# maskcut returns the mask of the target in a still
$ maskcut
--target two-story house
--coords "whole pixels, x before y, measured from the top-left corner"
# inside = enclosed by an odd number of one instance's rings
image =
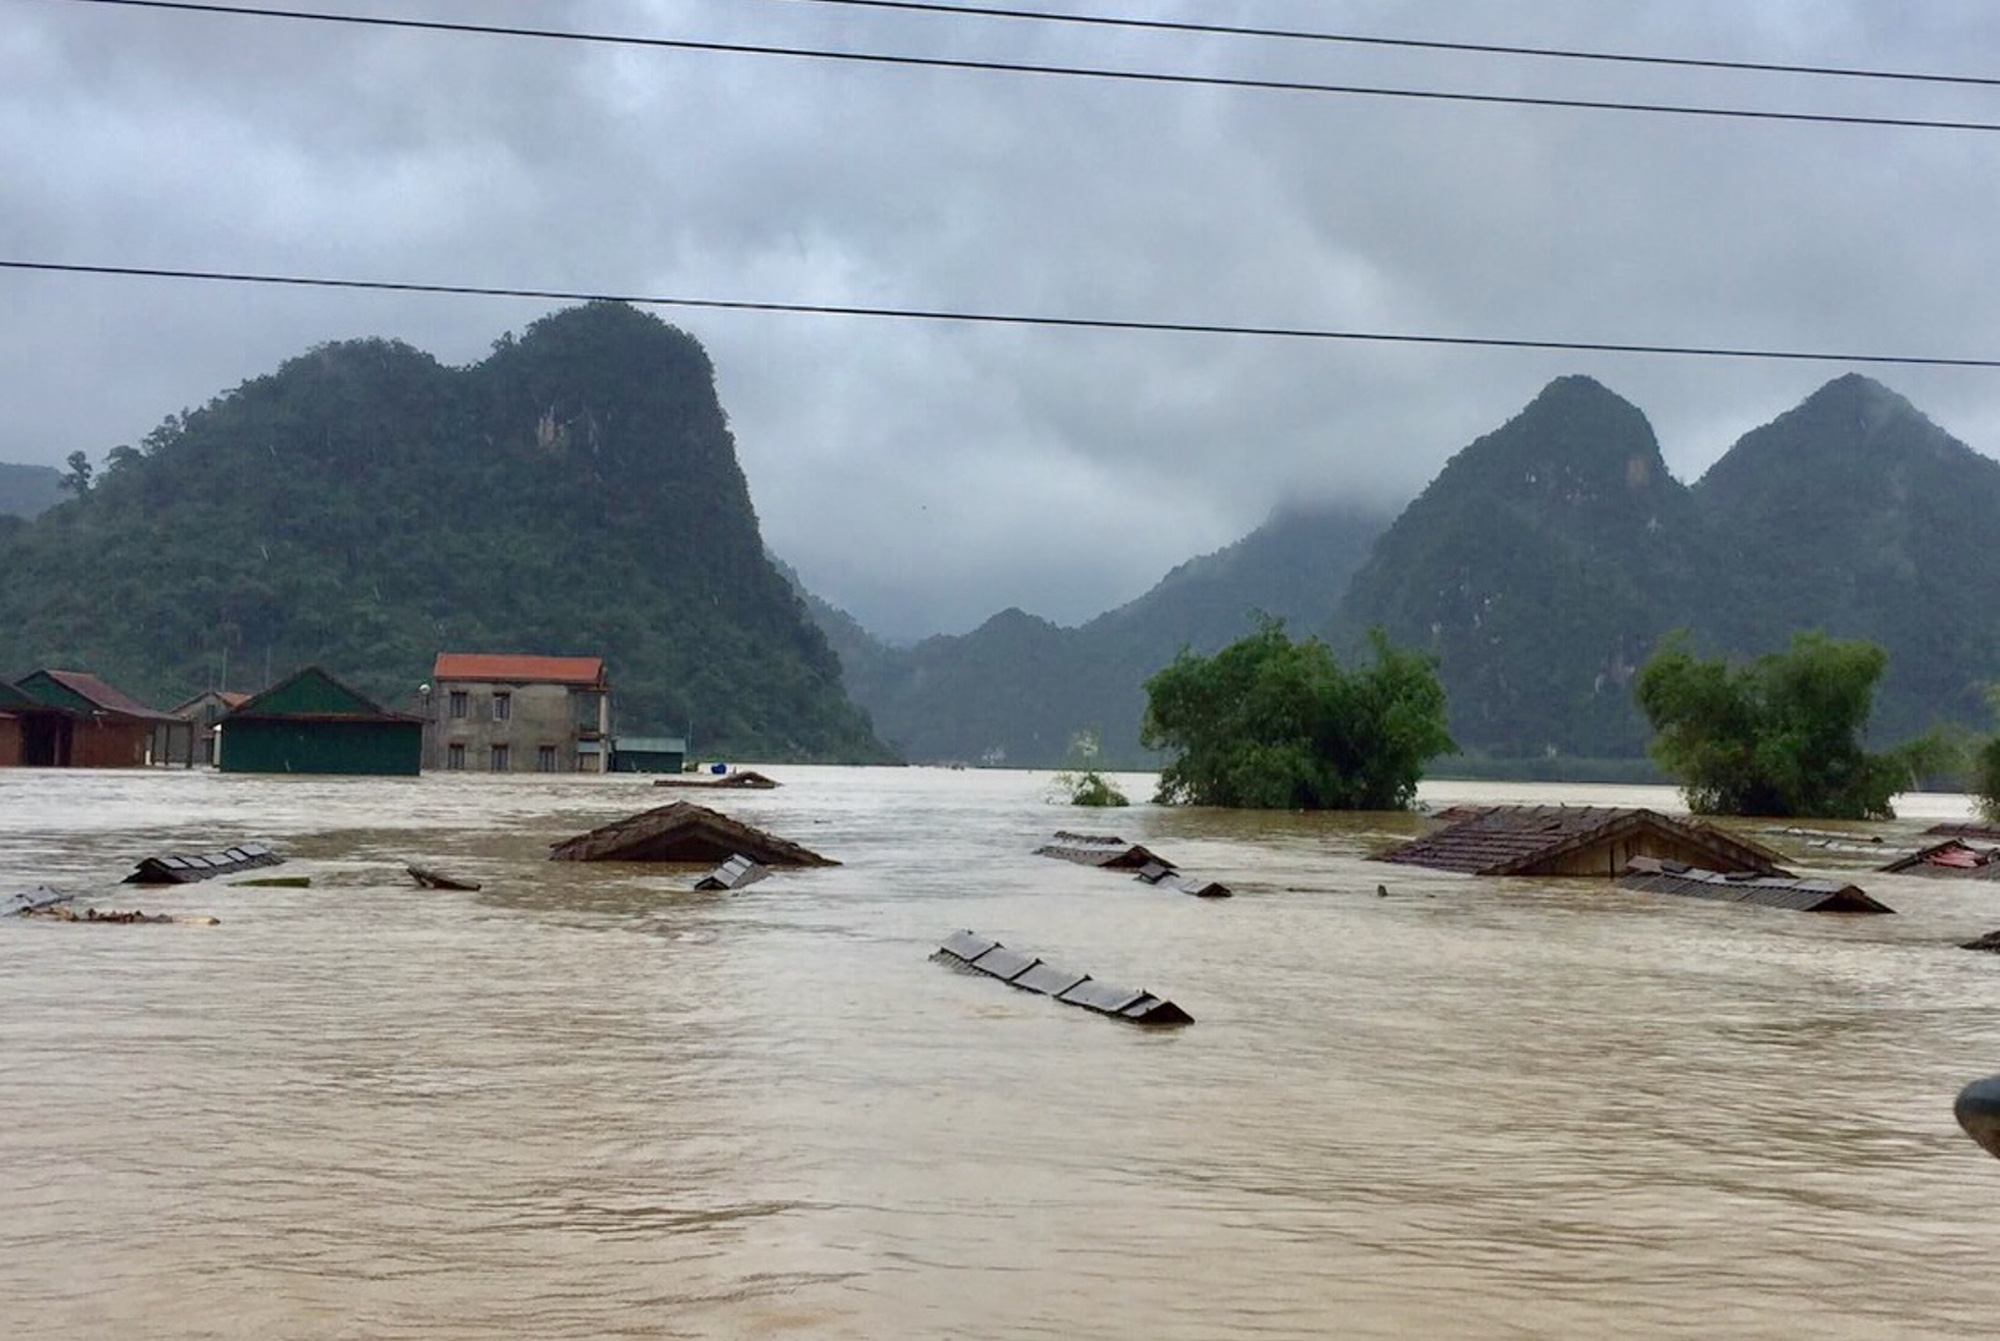
[[[431,685],[427,688],[425,768],[452,771],[529,772],[605,772],[610,744],[610,686],[601,657],[447,653],[436,657]]]

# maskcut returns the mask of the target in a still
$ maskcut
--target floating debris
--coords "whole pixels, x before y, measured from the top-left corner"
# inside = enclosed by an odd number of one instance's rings
[[[1754,872],[1723,873],[1689,867],[1677,862],[1641,857],[1635,858],[1616,882],[1620,888],[1813,912],[1886,914],[1895,911],[1866,894],[1857,886],[1830,880],[1765,875]]]
[[[1120,987],[1091,978],[1088,974],[1062,969],[965,929],[947,937],[933,957],[996,978],[1018,988],[1049,996],[1063,1003],[1078,1006],[1143,1025],[1163,1026],[1191,1024],[1194,1018],[1173,1003],[1145,991]]]
[[[219,919],[209,916],[162,914],[149,915],[137,910],[127,912],[89,908],[80,913],[65,904],[30,910],[25,915],[73,923],[107,924],[118,925],[153,924],[219,925]]]
[[[767,877],[770,873],[769,869],[740,854],[736,854],[694,883],[692,889],[705,891],[741,889]]]
[[[253,878],[229,882],[232,887],[308,888],[311,886],[311,877],[304,875],[290,875],[284,876]]]
[[[2000,848],[1978,846],[1958,837],[1950,837],[1878,868],[1884,873],[1901,873],[1938,878],[1963,878],[2000,880]]]
[[[1962,943],[1959,948],[1992,953],[2000,953],[2000,930],[1996,930],[1968,942]]]
[[[1616,878],[1639,856],[1675,861],[1694,867],[1786,876],[1774,853],[1702,823],[1680,820],[1643,808],[1540,806],[1455,807],[1440,814],[1447,826],[1378,856],[1377,860],[1476,875],[1585,876]]]
[[[695,803],[679,801],[623,819],[552,845],[550,860],[637,861],[699,865],[720,864],[740,854],[761,865],[775,867],[834,866],[840,863]]]
[[[671,776],[655,779],[654,785],[661,787],[677,787],[710,790],[765,790],[777,788],[781,783],[758,772],[748,770],[719,776],[712,776],[696,774]]]
[[[419,886],[432,889],[459,891],[478,891],[481,887],[480,883],[448,875],[430,868],[407,864],[406,870]]]
[[[44,912],[72,901],[77,895],[42,886],[26,892],[0,898],[0,916],[25,916]]]
[[[199,855],[174,855],[147,858],[139,862],[136,870],[125,878],[123,883],[149,885],[190,883],[245,870],[281,864],[285,860],[266,844],[253,841],[215,853]]]

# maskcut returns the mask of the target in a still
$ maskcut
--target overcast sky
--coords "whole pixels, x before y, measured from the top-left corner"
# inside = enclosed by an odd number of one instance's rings
[[[2000,358],[2000,133],[1703,118],[905,68],[129,9],[64,0],[0,0],[0,259],[672,296],[1440,335]],[[1646,411],[1676,472],[1691,481],[1739,436],[1858,366],[1985,454],[2000,450],[2000,372],[964,325],[654,309],[708,347],[768,543],[818,591],[892,638],[967,629],[1009,604],[1071,624],[1141,593],[1177,562],[1236,540],[1287,500],[1410,497],[1458,450],[1566,372],[1590,373]],[[874,11],[802,0],[492,0],[395,4],[309,0],[300,7],[643,36],[1296,81],[2000,123],[2000,89],[1598,64]],[[466,364],[553,304],[0,271],[0,460],[55,464],[77,449],[93,457],[325,340],[383,334]],[[1986,0],[1379,1],[1020,0],[1042,9],[1379,36],[2000,76],[2000,8]]]

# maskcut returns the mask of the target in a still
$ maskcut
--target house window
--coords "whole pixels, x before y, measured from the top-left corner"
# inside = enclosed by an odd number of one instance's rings
[[[491,771],[498,772],[509,771],[509,747],[504,744],[496,744],[491,747],[491,759],[490,763]]]
[[[454,743],[447,746],[447,766],[449,770],[461,771],[466,767],[465,754],[465,746],[461,743]]]
[[[493,696],[493,720],[498,721],[505,721],[511,719],[511,692],[496,692]]]
[[[537,772],[550,773],[556,771],[557,753],[555,746],[545,744],[538,747],[537,754]]]
[[[466,691],[453,690],[449,694],[449,714],[451,718],[460,719],[467,717],[469,709],[468,695]]]

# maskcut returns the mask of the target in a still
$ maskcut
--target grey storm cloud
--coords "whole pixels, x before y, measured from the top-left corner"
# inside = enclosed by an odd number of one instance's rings
[[[418,32],[42,0],[0,0],[0,204],[6,259],[801,303],[1529,339],[1968,357],[1999,356],[1992,133],[1786,123],[1162,85]],[[1646,410],[1677,473],[1692,479],[1734,440],[1851,365],[658,310],[708,346],[768,542],[823,594],[894,637],[966,628],[1007,604],[1073,622],[1138,594],[1176,562],[1239,538],[1276,506],[1305,498],[1403,499],[1558,374],[1590,373]],[[1520,95],[2000,122],[2000,90],[1114,30],[773,0],[377,5],[376,14],[698,40]],[[465,363],[552,306],[533,300],[322,291],[0,271],[0,460],[55,463],[76,449],[94,456],[322,341],[383,334]],[[1678,3],[1674,5],[1109,2],[1090,11],[1158,19],[1807,65],[1954,72],[2000,45],[2000,10],[1983,3]],[[2000,444],[2000,377],[1991,369],[1869,368],[1979,450]]]

